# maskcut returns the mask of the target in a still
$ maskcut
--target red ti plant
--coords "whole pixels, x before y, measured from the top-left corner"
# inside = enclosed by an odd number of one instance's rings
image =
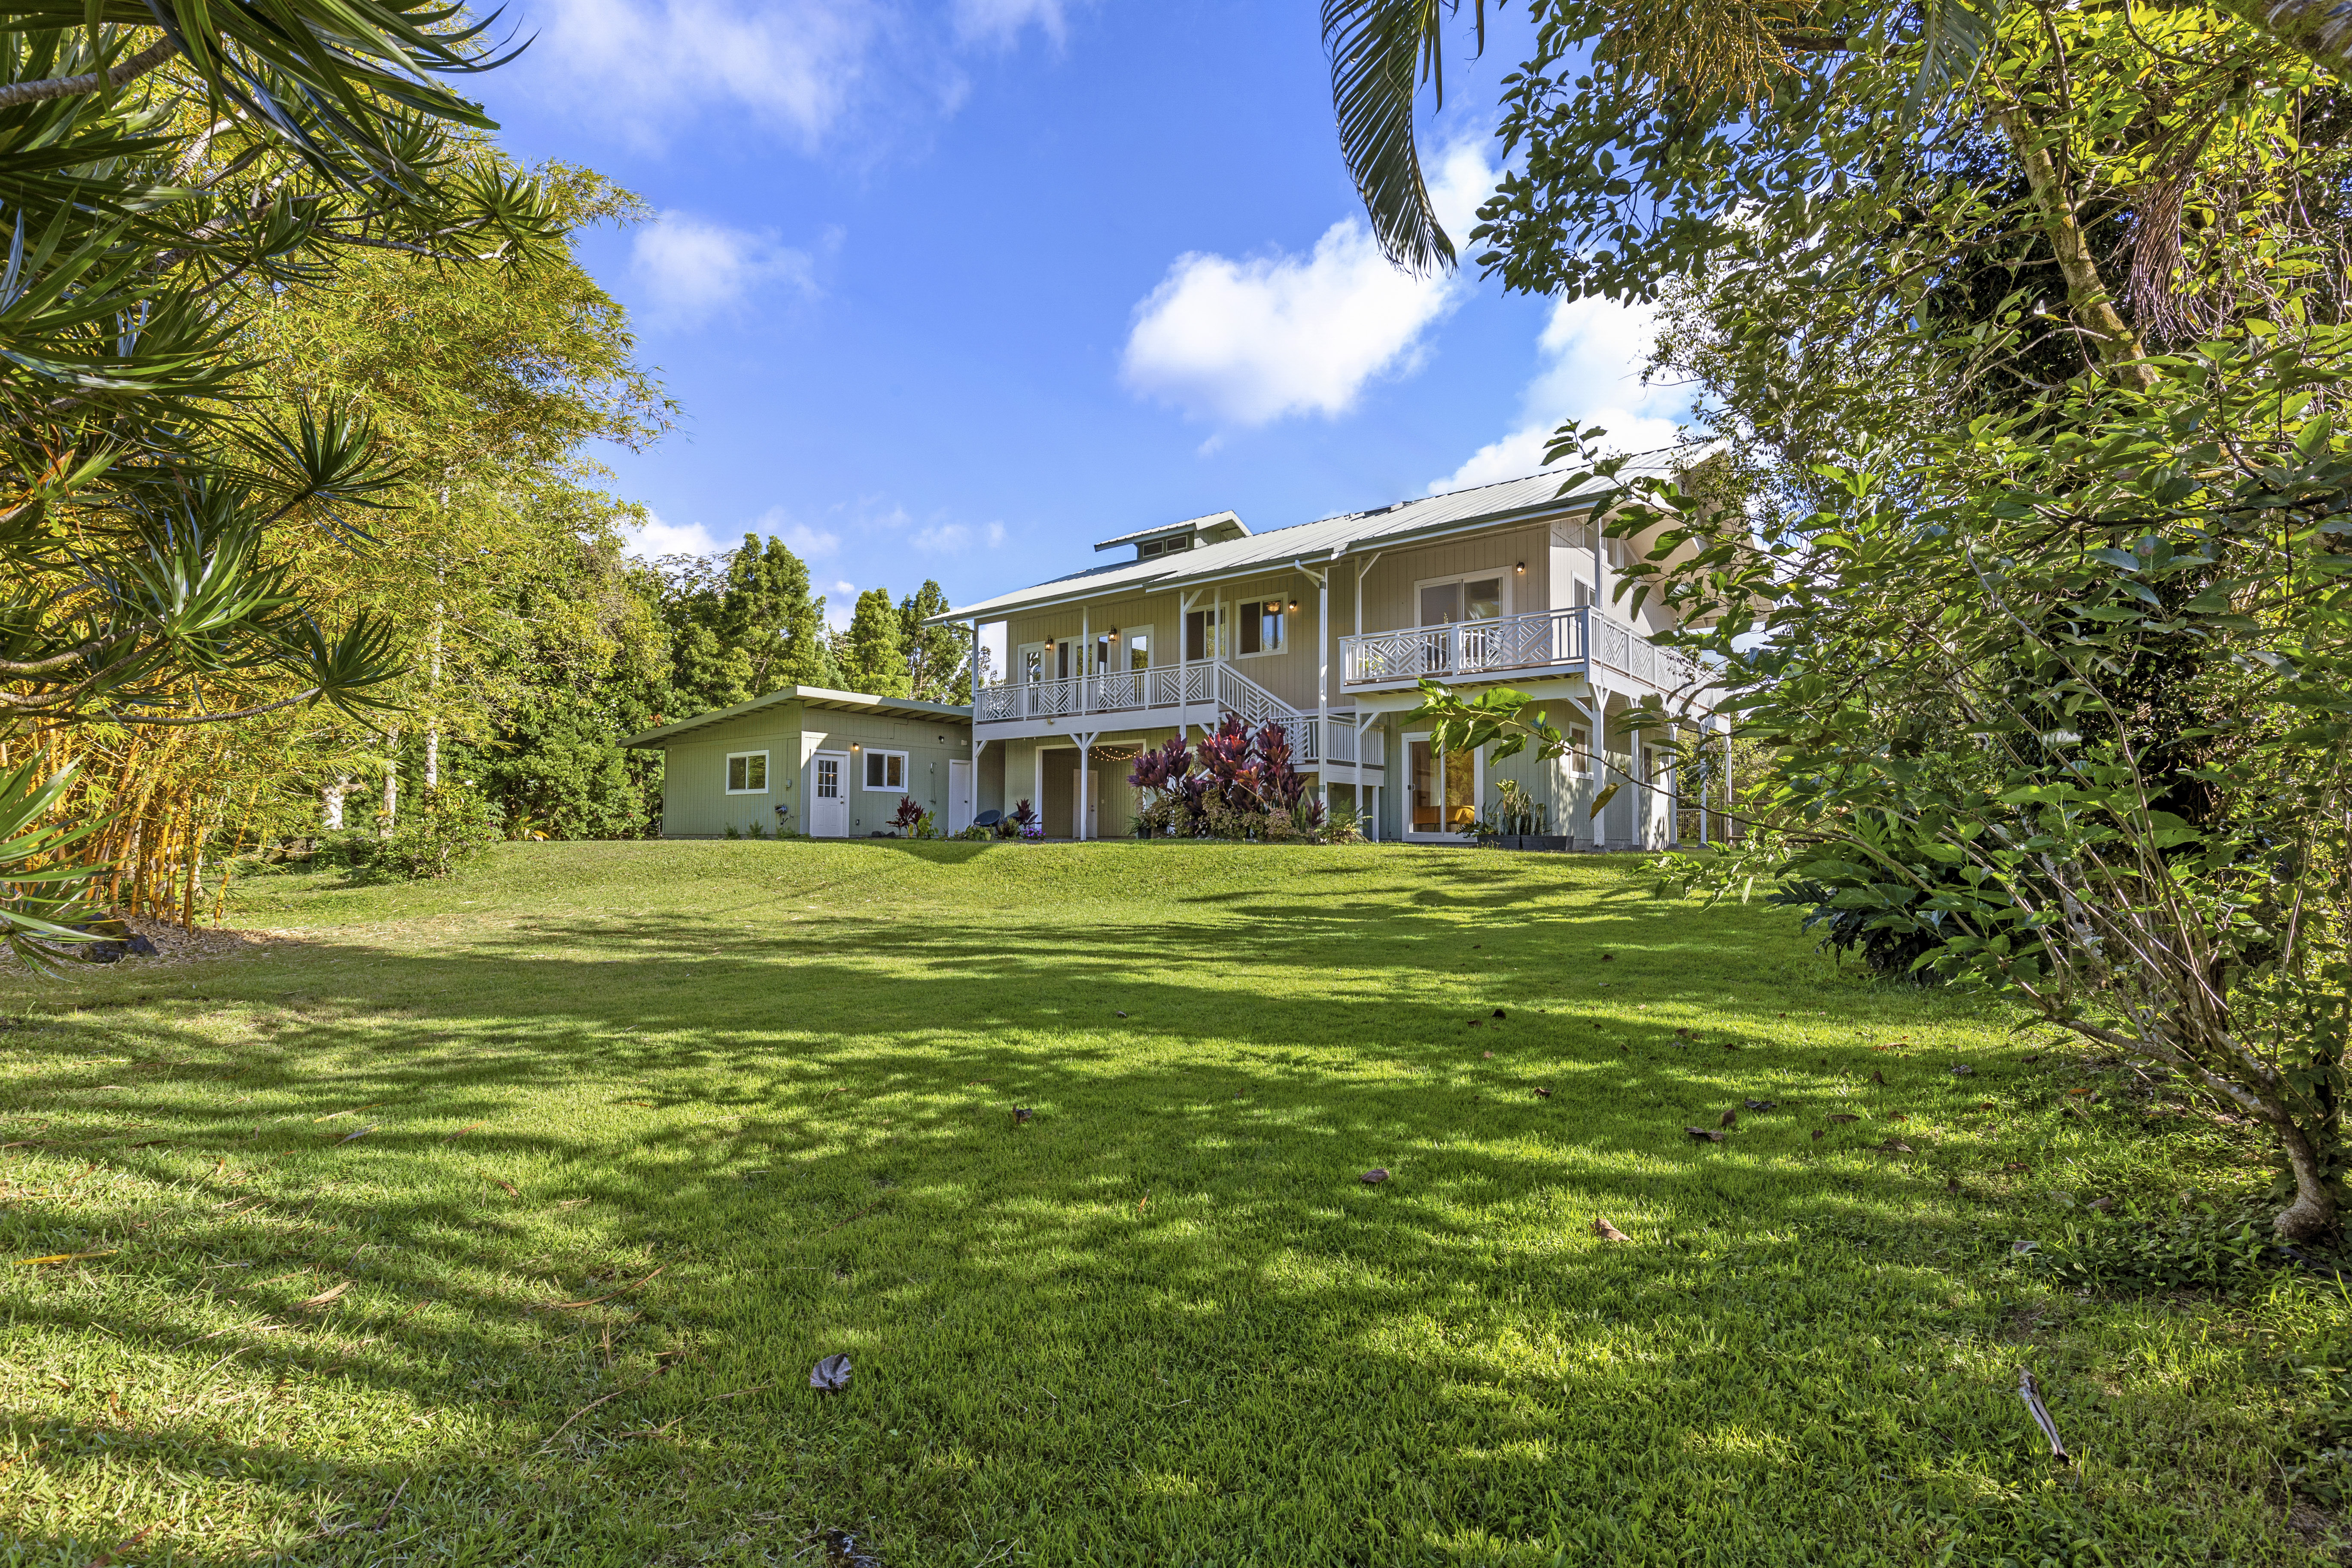
[[[1207,776],[1207,790],[1229,809],[1236,811],[1262,811],[1266,808],[1259,786],[1258,768],[1253,753],[1253,739],[1245,722],[1231,714],[1203,738],[1199,749],[1201,762]]]
[[[891,821],[891,826],[898,829],[910,832],[917,827],[925,814],[923,808],[909,796],[903,796]]]
[[[1289,813],[1307,791],[1306,782],[1295,766],[1289,731],[1279,724],[1270,722],[1262,727],[1254,742],[1256,757],[1255,784],[1265,809]]]

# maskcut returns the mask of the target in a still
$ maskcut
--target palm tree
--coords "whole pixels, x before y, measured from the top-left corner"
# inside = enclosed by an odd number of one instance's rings
[[[139,726],[214,723],[306,702],[371,708],[405,663],[384,625],[364,615],[339,620],[290,574],[277,542],[290,529],[326,529],[365,549],[368,520],[400,481],[367,421],[335,407],[307,407],[283,426],[254,413],[246,321],[287,290],[318,286],[352,247],[392,250],[450,265],[511,264],[554,242],[557,230],[541,188],[507,174],[472,133],[493,123],[441,79],[499,64],[499,50],[443,0],[15,0],[0,21],[0,749],[90,721]],[[0,868],[35,858],[58,872],[57,849],[37,825],[57,794],[21,768],[0,786]],[[50,877],[36,898],[14,869],[0,885],[0,942],[54,939],[76,895],[69,874]]]

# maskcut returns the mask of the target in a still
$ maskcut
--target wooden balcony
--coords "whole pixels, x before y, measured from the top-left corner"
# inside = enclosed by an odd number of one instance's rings
[[[1408,688],[1423,681],[1491,683],[1503,675],[1591,676],[1595,667],[1664,692],[1697,684],[1700,667],[1680,652],[1657,647],[1629,626],[1587,606],[1341,637],[1341,688],[1363,690]]]

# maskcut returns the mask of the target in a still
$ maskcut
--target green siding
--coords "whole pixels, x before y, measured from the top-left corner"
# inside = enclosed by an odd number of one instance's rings
[[[964,718],[842,711],[791,701],[696,731],[666,746],[663,835],[674,837],[721,837],[730,825],[740,832],[756,821],[772,835],[776,830],[775,805],[790,806],[789,831],[805,832],[804,805],[812,759],[816,752],[878,748],[908,753],[905,792],[874,792],[864,789],[862,762],[853,760],[849,793],[851,837],[862,836],[885,826],[904,794],[942,816],[947,802],[949,761],[970,759],[970,725]],[[760,750],[770,752],[768,791],[759,795],[728,795],[725,789],[725,758],[731,753]]]

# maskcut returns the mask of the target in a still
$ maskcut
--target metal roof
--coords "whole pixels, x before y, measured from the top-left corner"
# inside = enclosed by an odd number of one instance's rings
[[[1122,591],[1162,592],[1230,577],[1257,574],[1294,563],[1335,561],[1352,552],[1400,545],[1412,539],[1558,512],[1610,487],[1597,481],[1569,496],[1560,494],[1565,477],[1557,470],[1290,526],[1195,548],[1188,552],[1085,570],[942,613],[926,624],[1001,617],[1006,614]],[[1666,476],[1686,468],[1712,448],[1707,444],[1690,444],[1636,455],[1623,467],[1619,480]]]
[[[618,742],[625,748],[653,748],[701,728],[738,718],[782,703],[798,700],[809,706],[830,710],[887,712],[970,723],[971,710],[969,705],[961,706],[812,687],[788,686],[744,703],[644,731]]]

